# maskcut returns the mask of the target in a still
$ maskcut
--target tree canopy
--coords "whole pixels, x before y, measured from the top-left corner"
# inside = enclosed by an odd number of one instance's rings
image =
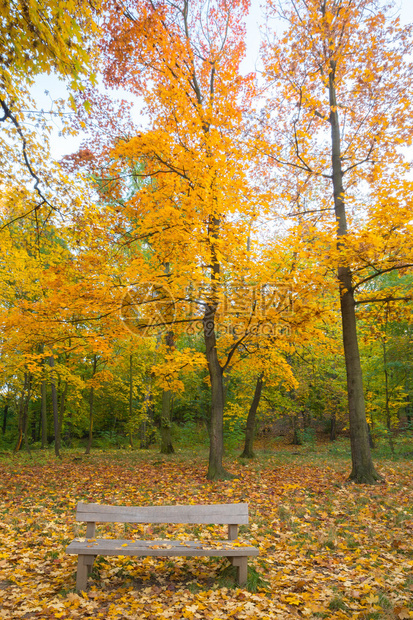
[[[351,479],[364,484],[381,479],[371,460],[371,433],[406,428],[411,420],[411,277],[413,264],[409,146],[412,142],[412,26],[405,26],[381,0],[267,1],[267,29],[261,48],[262,72],[245,74],[240,67],[245,56],[248,1],[131,0],[103,2],[46,0],[0,3],[0,90],[3,179],[0,196],[2,258],[0,262],[0,301],[3,440],[17,449],[54,441],[55,453],[83,438],[88,452],[100,436],[144,448],[159,435],[162,452],[171,452],[187,433],[209,438],[208,479],[231,477],[223,465],[224,448],[245,442],[244,457],[254,457],[252,442],[257,429],[272,429],[283,419],[296,442],[313,429],[329,428],[331,436],[348,427],[352,454]],[[68,97],[48,112],[36,110],[29,88],[39,73],[53,74],[67,81]],[[61,118],[62,132],[86,132],[80,150],[56,163],[50,156],[53,118]],[[116,101],[120,91],[128,94],[128,101]],[[275,19],[282,19],[283,28],[272,28]]]

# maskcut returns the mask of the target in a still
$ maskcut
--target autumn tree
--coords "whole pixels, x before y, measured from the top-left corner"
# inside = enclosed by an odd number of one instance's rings
[[[94,43],[97,27],[95,19],[99,4],[84,0],[72,0],[68,2],[59,0],[14,0],[2,4],[0,11],[0,129],[1,159],[2,169],[12,184],[26,185],[28,189],[24,210],[14,214],[14,218],[27,216],[31,214],[39,220],[58,207],[53,202],[53,179],[50,173],[50,160],[48,152],[48,144],[52,123],[58,119],[63,122],[63,102],[58,103],[48,112],[38,111],[30,90],[39,74],[54,73],[67,82],[72,93],[85,87],[81,82],[85,79],[93,79],[92,70]],[[49,160],[49,166],[45,165],[45,160]],[[53,172],[58,176],[56,167]]]
[[[11,246],[7,262],[0,264],[1,280],[1,310],[6,327],[4,354],[14,344],[22,359],[31,359],[32,370],[29,374],[27,396],[33,393],[33,356],[40,355],[45,344],[54,340],[56,333],[51,329],[42,331],[42,311],[36,313],[46,296],[49,302],[54,287],[47,289],[46,280],[57,282],[53,276],[59,269],[57,265],[62,257],[62,245],[54,227],[56,214],[64,211],[76,201],[78,191],[73,202],[70,198],[65,176],[58,164],[50,158],[49,141],[53,125],[60,121],[63,131],[71,132],[63,114],[64,102],[51,101],[50,111],[37,110],[31,91],[37,76],[43,73],[54,73],[66,82],[71,93],[83,88],[82,82],[93,78],[92,73],[94,38],[97,32],[95,17],[99,4],[81,0],[66,2],[55,0],[34,1],[30,0],[13,0],[0,6],[0,123],[1,165],[6,182],[2,186],[0,196],[0,244],[4,248]],[[57,401],[54,381],[52,384],[56,435],[58,427]],[[43,406],[43,446],[46,440],[45,429],[45,410]],[[26,222],[19,231],[19,219]],[[25,276],[20,272],[23,266],[27,270]],[[43,382],[43,397],[47,385]],[[53,354],[48,358],[54,364]],[[59,303],[56,297],[53,306]]]
[[[222,280],[230,267],[242,272],[247,244],[248,224],[255,208],[246,174],[250,167],[247,142],[243,133],[243,114],[253,93],[251,77],[240,76],[239,65],[245,51],[243,18],[247,9],[247,3],[219,1],[210,3],[181,1],[144,2],[110,3],[105,19],[103,45],[106,84],[124,88],[144,99],[149,129],[137,131],[131,136],[119,136],[106,171],[111,183],[113,197],[119,195],[121,184],[130,169],[148,181],[133,197],[118,206],[119,238],[122,225],[128,226],[129,244],[145,238],[150,246],[150,261],[147,251],[136,253],[123,275],[122,284],[145,280],[161,286],[165,281],[165,264],[169,265],[168,283],[174,300],[184,305],[190,299],[203,331],[211,385],[210,450],[208,477],[219,478],[227,475],[222,465],[223,451],[223,416],[224,398],[223,375],[227,362],[218,359],[216,317],[222,294]],[[229,350],[229,357],[237,346],[233,341]],[[143,166],[143,171],[135,170],[137,161]]]
[[[347,383],[352,459],[351,479],[360,483],[371,483],[381,478],[372,463],[368,438],[356,320],[356,292],[363,293],[363,284],[381,273],[411,266],[410,246],[403,249],[403,232],[410,217],[406,218],[410,196],[402,196],[403,207],[398,214],[392,207],[397,195],[402,194],[403,175],[407,168],[400,145],[409,146],[412,140],[412,65],[408,58],[412,48],[412,27],[402,27],[390,8],[379,0],[300,0],[288,2],[269,2],[269,14],[283,17],[285,28],[283,34],[267,41],[262,50],[267,82],[271,87],[271,100],[261,120],[261,134],[272,142],[272,147],[265,149],[271,161],[279,167],[280,200],[288,203],[290,212],[305,220],[317,223],[321,238],[312,242],[315,249],[323,241],[327,254],[325,262],[326,270],[336,265],[340,300]]]

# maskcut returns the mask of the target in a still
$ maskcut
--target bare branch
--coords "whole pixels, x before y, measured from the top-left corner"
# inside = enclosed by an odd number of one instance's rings
[[[55,208],[46,198],[39,187],[41,181],[37,174],[34,171],[30,163],[27,152],[27,142],[20,125],[17,119],[3,99],[0,99],[0,104],[3,110],[4,114],[3,118],[0,119],[3,122],[9,119],[15,127],[18,134],[22,141],[22,152],[25,165],[30,175],[35,181],[34,189],[37,193],[42,201],[38,204],[28,213],[30,213],[40,208],[43,204],[47,204],[53,211]]]
[[[413,267],[413,264],[407,263],[402,265],[398,264],[393,265],[385,269],[379,270],[373,267],[375,269],[375,273],[370,275],[356,283],[353,287],[354,291],[363,284],[385,273],[388,273],[392,271]]]
[[[413,300],[413,296],[398,297],[389,296],[382,298],[378,297],[355,301],[355,305],[358,305],[370,303],[385,303],[395,301],[409,301]]]

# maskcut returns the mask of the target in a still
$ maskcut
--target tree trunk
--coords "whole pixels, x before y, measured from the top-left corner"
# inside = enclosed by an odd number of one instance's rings
[[[5,435],[7,427],[7,417],[9,406],[7,403],[4,406],[3,413],[2,432],[3,435]]]
[[[93,438],[93,428],[94,416],[93,418],[94,410],[94,390],[93,385],[91,385],[89,397],[89,433],[87,446],[84,454],[90,454]],[[97,360],[97,356],[98,355],[94,354],[93,358],[92,377],[92,381],[96,372]]]
[[[14,447],[14,452],[18,452],[21,448],[23,440],[24,426],[24,418],[25,400],[25,396],[27,388],[27,373],[24,373],[24,382],[21,394],[18,411],[18,436],[15,448]]]
[[[172,442],[171,431],[171,420],[173,396],[173,391],[164,389],[162,396],[162,409],[160,422],[161,444],[160,452],[163,454],[171,454],[175,452]],[[171,330],[167,332],[165,339],[167,352],[171,353],[175,347],[174,334]]]
[[[154,407],[152,389],[152,377],[150,374],[148,377],[148,385],[145,397],[146,409],[146,418],[142,422],[140,428],[140,449],[149,449],[149,439],[147,425],[148,419],[153,421],[154,415]]]
[[[373,436],[372,436],[370,424],[367,425],[368,429],[368,435],[370,448],[374,449],[375,447]]]
[[[223,430],[224,393],[223,378],[223,372],[218,359],[216,344],[215,327],[215,316],[216,308],[208,305],[203,320],[203,327],[206,350],[206,355],[211,385],[211,407],[209,429],[210,441],[209,462],[207,478],[211,480],[222,479],[229,479],[233,476],[225,470],[222,463],[224,451]]]
[[[47,447],[47,385],[46,380],[42,380],[41,387],[41,448],[44,449]]]
[[[298,416],[294,413],[291,418],[292,424],[293,434],[292,445],[302,445],[302,440],[300,436],[298,420]]]
[[[141,423],[140,428],[140,449],[148,449],[147,432],[147,422],[145,418]]]
[[[383,359],[385,382],[385,404],[386,418],[387,434],[392,455],[394,455],[394,445],[391,426],[391,415],[389,403],[390,403],[389,384],[389,376],[387,365],[387,357],[386,338],[384,335],[383,344]],[[387,325],[387,309],[386,311],[386,327]]]
[[[347,384],[352,464],[350,479],[358,483],[372,484],[381,478],[375,469],[372,461],[367,429],[361,365],[358,344],[354,296],[350,266],[341,263],[338,268],[338,273],[344,350],[347,380]],[[337,108],[335,81],[335,73],[336,65],[335,61],[331,61],[331,70],[329,78],[329,91],[332,159],[334,202],[335,213],[338,226],[337,237],[337,245],[340,250],[343,246],[343,239],[347,233],[347,224],[344,198],[343,177],[341,158],[340,131]]]
[[[383,362],[385,382],[385,401],[386,423],[387,428],[390,432],[391,428],[391,416],[389,404],[390,400],[389,391],[389,382],[387,364],[387,356],[386,339],[385,335],[382,343],[383,349]]]
[[[334,411],[331,416],[330,436],[330,441],[335,441],[336,439],[336,416]]]
[[[241,458],[254,458],[253,444],[255,432],[255,422],[256,414],[260,400],[262,391],[263,381],[263,373],[261,373],[257,379],[254,396],[250,407],[247,419],[245,438],[245,442],[244,449],[241,455]]]
[[[72,413],[70,409],[69,409],[68,413],[67,424],[64,435],[65,443],[68,448],[72,448],[72,432],[73,426]]]
[[[33,442],[37,443],[41,441],[41,399],[39,402],[39,406],[38,415],[34,420],[32,427],[32,438]]]
[[[171,454],[175,452],[174,448],[172,444],[171,431],[171,408],[173,393],[169,390],[163,390],[162,399],[162,407],[160,428],[161,436],[161,445],[160,452],[163,454]]]
[[[60,398],[59,422],[58,426],[59,428],[59,438],[61,439],[62,435],[62,431],[64,415],[65,411],[65,405],[68,388],[68,383],[66,380],[65,384],[64,389],[61,393]]]
[[[47,386],[46,363],[46,358],[43,358],[42,362],[43,370],[43,378],[41,384],[41,449],[45,449],[47,446]],[[44,354],[44,345],[40,347],[40,352]]]
[[[129,362],[130,360],[130,366],[129,389],[129,444],[132,449],[133,447],[133,432],[132,434],[133,424],[133,355],[131,352]]]
[[[59,421],[59,416],[58,401],[57,392],[54,375],[51,371],[51,381],[52,403],[53,415],[54,429],[54,433],[55,453],[56,457],[61,458],[60,451]],[[54,357],[52,354],[49,358],[49,364],[52,369],[54,368]]]
[[[220,270],[220,263],[217,250],[217,244],[220,234],[219,208],[217,203],[215,213],[211,213],[208,224],[208,239],[211,256],[211,274],[209,298],[205,306],[205,311],[203,319],[203,329],[207,361],[211,386],[211,404],[209,424],[209,435],[210,439],[209,462],[207,478],[211,480],[220,479],[229,479],[233,476],[225,470],[222,463],[224,451],[223,424],[223,415],[225,399],[223,376],[223,369],[219,362],[217,351],[215,318],[219,302]]]
[[[29,405],[31,394],[31,376],[32,375],[28,374],[27,383],[27,395],[25,401],[23,415],[23,424],[22,422],[23,429],[24,445],[26,450],[30,455],[30,449],[28,433],[29,429]]]

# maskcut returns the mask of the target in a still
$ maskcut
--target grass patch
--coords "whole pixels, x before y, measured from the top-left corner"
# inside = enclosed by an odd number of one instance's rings
[[[268,591],[269,583],[253,565],[248,565],[247,574],[247,583],[246,588],[249,592],[254,593],[261,591]],[[221,570],[217,576],[217,584],[219,588],[238,588],[237,579],[237,568],[229,564]]]
[[[348,608],[345,602],[341,596],[335,595],[330,601],[328,605],[328,609],[332,611],[344,611],[348,609]]]

